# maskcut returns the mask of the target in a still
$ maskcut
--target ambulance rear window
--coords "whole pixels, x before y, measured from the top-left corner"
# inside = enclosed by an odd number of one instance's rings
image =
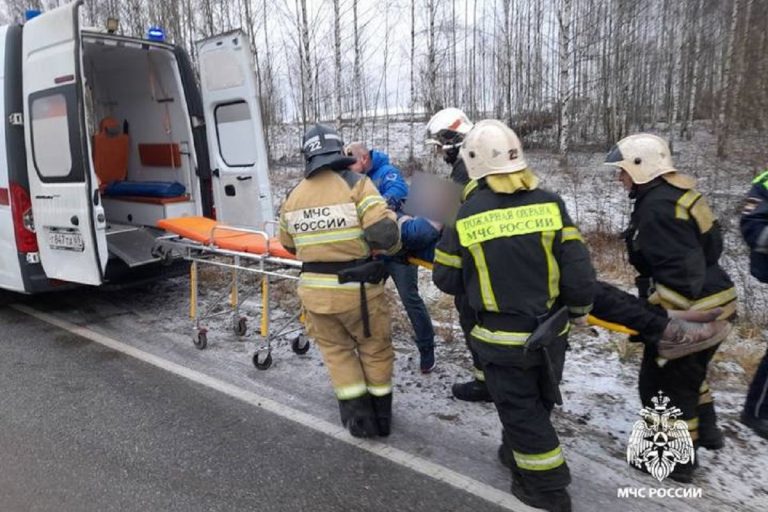
[[[72,166],[67,101],[65,95],[60,93],[55,93],[33,99],[31,103],[31,134],[34,151],[35,164],[40,175],[49,178],[63,178],[70,174]]]
[[[215,110],[216,128],[221,157],[228,167],[250,167],[256,163],[256,135],[254,131],[249,105],[244,100],[230,103],[218,105]]]

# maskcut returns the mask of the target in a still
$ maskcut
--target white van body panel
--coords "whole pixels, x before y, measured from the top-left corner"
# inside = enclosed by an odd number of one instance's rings
[[[222,223],[253,227],[274,219],[274,214],[256,81],[247,39],[240,30],[199,42],[201,89],[197,89],[187,56],[173,45],[86,31],[79,29],[79,8],[83,0],[77,0],[27,21],[23,26],[0,27],[0,90],[11,96],[0,102],[0,197],[0,288],[27,293],[48,291],[65,283],[96,285],[131,275],[123,270],[156,262],[153,258],[137,259],[140,255],[121,251],[136,240],[151,243],[157,219],[210,213],[213,205]],[[131,135],[126,181],[178,181],[186,187],[186,200],[164,202],[118,197],[99,190],[99,180],[93,164],[92,151],[110,146],[94,140],[100,122],[106,115],[122,120],[123,133]],[[17,246],[13,219],[12,180],[29,193],[39,252],[30,252],[27,262]],[[181,165],[144,154],[138,144],[173,147],[181,157]],[[11,101],[13,113],[22,112],[19,126],[8,127],[7,101]],[[121,155],[100,149],[100,172],[109,168],[102,155]],[[201,149],[210,151],[205,163],[198,161]],[[9,166],[24,156],[26,164]],[[8,79],[5,68],[18,70]],[[4,62],[11,50],[13,61]],[[215,170],[212,179],[206,164]]]
[[[274,220],[274,215],[268,171],[267,151],[263,135],[257,85],[249,45],[242,31],[237,30],[198,42],[197,46],[201,87],[211,168],[213,173],[213,188],[217,219],[223,223],[238,226],[261,227],[265,222]]]
[[[23,292],[24,288],[16,242],[10,202],[10,188],[6,147],[6,125],[5,120],[9,114],[5,109],[5,102],[0,100],[0,142],[0,288]],[[5,63],[7,26],[0,28],[0,91],[5,91]]]
[[[31,198],[41,261],[47,277],[77,283],[95,285],[101,284],[108,257],[106,237],[106,219],[98,196],[83,115],[77,95],[82,95],[80,80],[80,41],[78,17],[79,1],[45,13],[27,22],[23,32],[23,77],[25,134]]]

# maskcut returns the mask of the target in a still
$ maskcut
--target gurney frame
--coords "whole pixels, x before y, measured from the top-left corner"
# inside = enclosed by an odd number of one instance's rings
[[[244,336],[247,331],[247,318],[241,314],[241,307],[246,299],[240,291],[240,273],[245,272],[261,276],[260,288],[262,305],[260,328],[261,340],[252,359],[254,365],[261,370],[267,370],[272,364],[272,340],[298,332],[291,342],[292,350],[299,355],[309,351],[309,340],[303,333],[303,327],[290,329],[297,321],[301,321],[301,310],[291,316],[275,329],[270,330],[270,282],[281,279],[298,280],[302,262],[269,255],[269,234],[265,231],[226,226],[219,228],[263,236],[267,248],[264,254],[249,253],[220,248],[212,243],[206,244],[174,234],[165,235],[156,239],[153,255],[166,259],[178,256],[190,262],[190,316],[193,326],[192,340],[195,347],[201,350],[206,349],[208,342],[205,320],[229,313],[212,311],[228,293],[232,314],[232,329],[237,336]],[[213,301],[201,314],[199,300],[200,283],[199,278],[199,268],[205,265],[228,269],[232,271],[231,281],[219,296],[219,300]],[[208,240],[214,240],[215,226]]]

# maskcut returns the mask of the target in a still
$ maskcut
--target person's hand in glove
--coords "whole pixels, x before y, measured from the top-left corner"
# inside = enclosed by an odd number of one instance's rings
[[[723,341],[732,329],[732,323],[725,321],[716,321],[705,323],[698,323],[672,318],[667,326],[657,347],[659,355],[664,359],[671,360],[683,357],[712,347]]]

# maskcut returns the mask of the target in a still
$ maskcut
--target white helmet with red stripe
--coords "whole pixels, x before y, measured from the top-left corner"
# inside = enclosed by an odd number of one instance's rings
[[[435,113],[426,125],[427,135],[426,144],[439,146],[444,150],[456,149],[461,146],[465,136],[472,129],[473,124],[462,110],[455,108],[446,108]]]

